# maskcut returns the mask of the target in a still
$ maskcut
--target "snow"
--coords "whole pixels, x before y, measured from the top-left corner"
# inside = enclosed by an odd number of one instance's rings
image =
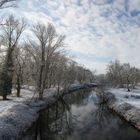
[[[45,97],[45,99],[41,101],[32,99],[34,95],[34,91],[30,89],[22,89],[21,92],[21,97],[16,97],[14,89],[12,95],[8,96],[8,100],[4,101],[1,98],[0,103],[0,140],[6,139],[11,140],[18,139],[19,137],[19,136],[23,135],[24,131],[25,131],[30,128],[33,122],[35,122],[38,117],[38,111],[45,108],[50,102],[54,102],[55,100],[56,99],[52,97],[56,94],[56,89],[52,88],[53,89],[46,90],[44,95]]]
[[[24,89],[24,90],[21,91],[21,97],[17,98],[19,97],[17,97],[13,94],[9,96],[8,95],[8,100],[4,101],[2,99],[1,97],[0,106],[0,115],[1,115],[7,111],[9,109],[18,104],[20,104],[24,101],[25,101],[33,95],[33,92],[29,91]]]
[[[130,92],[126,91],[128,90],[124,88],[118,88],[116,89],[117,88],[112,88],[108,90],[109,92],[113,93],[118,100],[121,101],[128,103],[140,109],[140,86],[136,86],[136,88],[131,90]]]
[[[3,101],[2,98],[1,96],[0,99],[1,97],[0,104],[0,116],[8,112],[6,111],[16,105],[19,105],[25,103],[25,104],[30,101],[31,101],[34,95],[34,91],[30,89],[21,89],[21,95],[20,97],[16,97],[16,93],[15,95],[16,91],[14,89],[13,92],[11,95],[7,96],[8,100]],[[52,88],[47,90],[46,89],[44,96],[46,98],[51,98],[49,97],[54,96],[56,89]],[[42,101],[37,101],[40,102]],[[34,99],[33,100],[34,102]]]
[[[67,92],[66,92],[62,90],[61,91],[58,97],[57,90],[57,88],[51,88],[44,91],[44,96],[43,100],[36,100],[36,98],[38,94],[34,94],[34,87],[30,86],[23,86],[21,92],[21,97],[16,97],[15,90],[13,90],[12,95],[8,96],[8,99],[10,100],[3,101],[1,97],[0,102],[0,140],[5,140],[5,139],[9,140],[20,139],[20,138],[31,126],[37,119],[39,114],[37,113],[41,110],[44,109],[49,105],[54,103],[58,98],[59,97],[76,90],[93,86],[97,86],[93,84],[73,84],[75,85],[71,85]]]
[[[128,92],[127,89],[117,88],[118,89],[112,88],[107,90],[104,95],[105,101],[106,101],[109,108],[113,110],[127,121],[129,122],[135,127],[139,130],[140,130],[140,86],[137,86],[136,89],[131,90],[131,92]]]

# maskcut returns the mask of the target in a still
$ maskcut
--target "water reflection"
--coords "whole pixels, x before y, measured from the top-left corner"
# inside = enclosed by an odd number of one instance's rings
[[[119,140],[140,140],[140,133],[124,121],[122,120],[117,116],[108,110],[105,104],[99,104],[98,99],[96,96],[95,91],[87,90],[82,90],[66,96],[65,95],[64,99],[57,102],[53,106],[49,108],[45,111],[40,113],[40,116],[38,121],[37,122],[30,131],[28,131],[26,136],[22,139],[25,140]]]

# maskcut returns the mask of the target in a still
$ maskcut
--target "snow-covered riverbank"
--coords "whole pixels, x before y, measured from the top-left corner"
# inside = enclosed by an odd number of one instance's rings
[[[37,113],[41,110],[44,109],[48,106],[54,103],[58,98],[59,97],[63,95],[65,93],[61,92],[58,97],[55,87],[50,89],[46,90],[44,94],[44,99],[41,101],[39,101],[31,100],[34,94],[32,90],[24,89],[21,90],[21,97],[15,97],[15,95],[14,94],[9,96],[8,97],[9,100],[3,101],[4,100],[0,100],[0,140],[14,140],[19,139],[19,137],[25,133],[37,119],[39,114]],[[91,86],[97,86],[93,84],[83,84],[81,85],[72,85],[66,93],[74,91],[79,89],[83,89]]]
[[[126,120],[129,122],[138,129],[140,130],[140,87],[136,87],[136,89],[134,89],[130,92],[126,92],[128,91],[125,89],[114,89],[114,88],[107,90],[107,91],[104,95],[107,102],[109,108],[113,110],[121,116]]]

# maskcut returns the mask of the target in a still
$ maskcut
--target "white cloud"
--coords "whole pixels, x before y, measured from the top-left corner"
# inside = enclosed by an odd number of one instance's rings
[[[130,0],[129,3],[129,9],[130,11],[134,10],[138,10],[139,12],[140,8],[140,0]]]
[[[81,63],[92,69],[96,69],[100,72],[105,72],[105,67],[109,60],[103,61],[101,60],[105,58],[110,58],[110,60],[119,59],[123,62],[129,62],[133,65],[140,67],[140,58],[139,54],[140,50],[139,43],[140,45],[140,31],[139,16],[131,17],[130,12],[136,10],[140,10],[140,0],[128,0],[128,3],[124,0],[80,0],[41,0],[43,1],[37,0],[22,0],[19,4],[19,8],[10,10],[16,14],[24,17],[28,19],[29,23],[40,22],[46,24],[49,22],[53,23],[57,29],[58,32],[61,33],[66,34],[67,37],[66,42],[69,46],[69,51],[70,49],[71,54],[76,54],[79,52],[80,55],[76,56],[76,60]],[[100,63],[98,59],[90,60],[86,58],[90,55],[91,56],[98,56],[100,59]],[[82,54],[84,54],[84,59],[82,55]]]
[[[77,58],[76,56],[75,60],[80,64],[86,67],[87,68],[88,68],[92,71],[97,70],[96,73],[96,74],[105,73],[106,71],[106,67],[108,63],[109,62],[98,62],[94,61],[91,59],[92,60],[88,60],[81,58]]]

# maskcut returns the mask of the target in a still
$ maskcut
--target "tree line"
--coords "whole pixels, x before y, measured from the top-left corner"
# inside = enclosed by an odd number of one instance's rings
[[[126,87],[129,92],[131,90],[129,89],[134,89],[136,85],[140,82],[140,69],[136,68],[137,67],[132,66],[128,63],[120,63],[120,61],[116,60],[111,62],[110,62],[107,67],[107,73],[106,75],[109,82],[112,86],[117,87]]]
[[[44,89],[52,87],[57,87],[58,93],[61,88],[68,88],[72,84],[76,82],[80,83],[87,82],[91,82],[93,79],[93,73],[89,70],[77,64],[75,61],[68,57],[64,50],[65,50],[65,36],[57,33],[55,27],[51,24],[49,22],[47,26],[41,23],[34,24],[29,28],[26,20],[21,19],[17,19],[14,15],[10,15],[4,18],[0,26],[0,34],[1,42],[0,57],[1,55],[0,62],[0,94],[3,98],[5,100],[7,96],[12,93],[12,87],[16,88],[17,92],[17,97],[20,97],[20,92],[22,85],[30,85],[34,86],[39,99],[43,98]],[[4,1],[0,1],[0,8],[5,8],[15,5],[12,3],[16,1],[13,0],[6,0]],[[23,34],[26,29],[30,30],[34,36],[31,38],[26,38],[26,41],[23,41]]]

